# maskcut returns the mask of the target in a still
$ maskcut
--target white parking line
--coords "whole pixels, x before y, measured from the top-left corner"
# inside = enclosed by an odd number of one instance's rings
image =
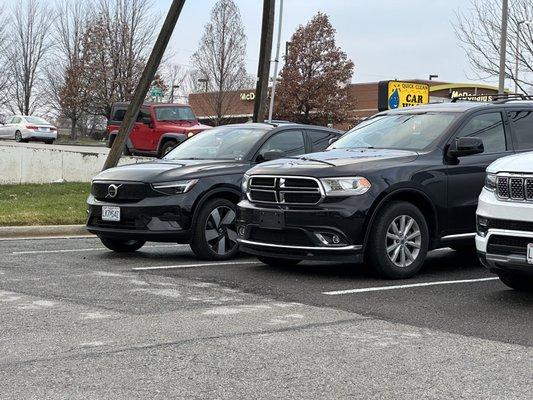
[[[334,291],[322,292],[322,294],[327,295],[339,295],[359,293],[378,291],[394,290],[399,289],[419,287],[423,287],[440,285],[457,284],[480,282],[498,280],[498,277],[488,277],[490,278],[469,279],[461,280],[445,281],[429,282],[410,284],[388,286],[378,287],[372,287],[356,289],[340,290]]]
[[[3,241],[19,241],[23,240],[30,241],[42,240],[63,239],[94,239],[98,238],[94,235],[90,234],[91,235],[86,235],[64,236],[46,236],[24,237],[6,237],[0,238],[0,242]]]
[[[165,266],[143,267],[138,267],[132,268],[132,271],[137,271],[158,270],[174,269],[191,268],[202,267],[206,266],[233,265],[250,265],[254,264],[256,265],[261,264],[261,262],[255,261],[245,261],[241,262],[216,262],[208,263],[186,264]]]
[[[10,253],[14,255],[33,254],[38,254],[57,253],[80,252],[107,250],[105,247],[97,247],[93,248],[73,249],[42,250],[28,251],[19,251]],[[178,247],[189,246],[184,244],[176,244],[172,245],[163,245],[143,246],[143,248],[163,248]]]

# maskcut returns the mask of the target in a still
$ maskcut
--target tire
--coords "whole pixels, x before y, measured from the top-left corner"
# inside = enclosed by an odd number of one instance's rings
[[[524,277],[523,275],[514,274],[510,273],[499,273],[498,276],[502,283],[511,288],[518,291],[527,292],[533,292],[533,279],[528,277]]]
[[[132,155],[132,153],[126,144],[123,151],[123,155],[130,156]]]
[[[17,130],[15,133],[15,141],[21,143],[25,142],[25,141],[22,137],[22,136],[21,132]]]
[[[372,268],[379,276],[389,279],[402,279],[412,277],[421,269],[427,254],[429,242],[429,232],[425,218],[418,208],[409,202],[392,202],[379,211],[372,228],[367,246],[367,258]],[[401,231],[404,227],[408,229],[407,234]]]
[[[169,141],[164,142],[159,151],[159,157],[162,158],[165,156],[179,144],[177,142],[173,140],[169,140]]]
[[[237,235],[235,224],[236,220],[236,204],[226,199],[220,198],[216,198],[206,202],[199,211],[198,216],[194,224],[191,242],[191,247],[194,253],[198,258],[206,260],[225,260],[230,259],[236,256],[238,252]]]
[[[472,241],[471,243],[467,243],[455,244],[448,246],[452,249],[457,252],[464,253],[470,255],[476,254],[476,247],[475,242]]]
[[[123,253],[127,253],[134,252],[141,248],[145,243],[145,241],[131,240],[119,240],[101,237],[100,238],[102,244],[109,249],[116,252]]]
[[[274,266],[294,266],[300,263],[303,260],[294,259],[276,258],[274,257],[256,256],[259,261],[267,265]]]
[[[49,144],[50,145],[54,143],[54,140],[45,140],[44,142],[45,144]]]

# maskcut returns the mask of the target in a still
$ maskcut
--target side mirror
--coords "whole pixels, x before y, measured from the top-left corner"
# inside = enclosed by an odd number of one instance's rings
[[[328,142],[329,145],[331,145],[336,142],[339,138],[337,137],[332,137],[334,138],[330,138]]]
[[[260,162],[266,161],[270,161],[278,159],[283,157],[285,154],[283,151],[279,150],[272,150],[266,152],[259,157],[260,158]]]
[[[462,138],[457,138],[454,143],[451,144],[448,151],[448,154],[453,157],[461,157],[475,154],[479,154],[484,152],[484,146],[483,142],[480,138],[474,137],[464,137]]]
[[[142,117],[141,122],[147,125],[151,125],[152,124],[152,120],[151,117],[144,116],[146,117]]]

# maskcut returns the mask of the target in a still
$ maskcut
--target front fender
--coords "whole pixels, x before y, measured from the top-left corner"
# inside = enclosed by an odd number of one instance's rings
[[[187,139],[187,135],[183,133],[177,133],[169,132],[162,135],[161,136],[157,147],[158,151],[161,148],[162,144],[168,140],[173,140],[177,142],[178,144],[181,143]]]

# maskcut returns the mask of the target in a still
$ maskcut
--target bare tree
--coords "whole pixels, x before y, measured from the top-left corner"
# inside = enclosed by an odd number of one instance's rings
[[[501,0],[470,0],[471,7],[468,12],[457,12],[454,27],[456,34],[467,56],[479,79],[498,77],[499,67],[499,62],[501,14]],[[519,92],[527,93],[533,91],[533,26],[524,23],[524,21],[533,21],[533,2],[529,0],[515,0],[510,4],[509,15],[506,73],[506,78],[516,84]],[[515,60],[518,60],[519,73],[517,78],[515,68]]]
[[[19,3],[15,6],[11,23],[12,35],[7,51],[8,65],[12,81],[10,96],[12,96],[13,102],[9,105],[12,111],[16,110],[25,115],[31,114],[36,108],[38,96],[36,94],[43,77],[43,62],[51,47],[50,34],[50,28],[54,20],[54,14],[45,3],[41,3],[37,0],[27,0]]]
[[[211,93],[205,97],[206,103],[204,113],[211,116],[215,125],[223,123],[226,110],[230,105],[231,91],[241,89],[249,85],[250,81],[245,68],[246,46],[246,38],[239,9],[233,0],[219,0],[212,9],[210,22],[205,26],[205,30],[198,49],[193,55],[191,61],[195,69],[190,75],[195,79],[207,80],[207,88]]]
[[[6,104],[8,97],[9,74],[7,72],[8,65],[7,62],[8,60],[6,52],[8,48],[7,43],[7,37],[6,33],[7,19],[4,8],[0,8],[0,111]]]
[[[183,102],[183,100],[186,96],[185,93],[187,93],[187,81],[189,73],[188,71],[184,69],[181,65],[177,64],[170,64],[164,68],[162,74],[169,86],[167,101],[171,103],[176,102]]]

